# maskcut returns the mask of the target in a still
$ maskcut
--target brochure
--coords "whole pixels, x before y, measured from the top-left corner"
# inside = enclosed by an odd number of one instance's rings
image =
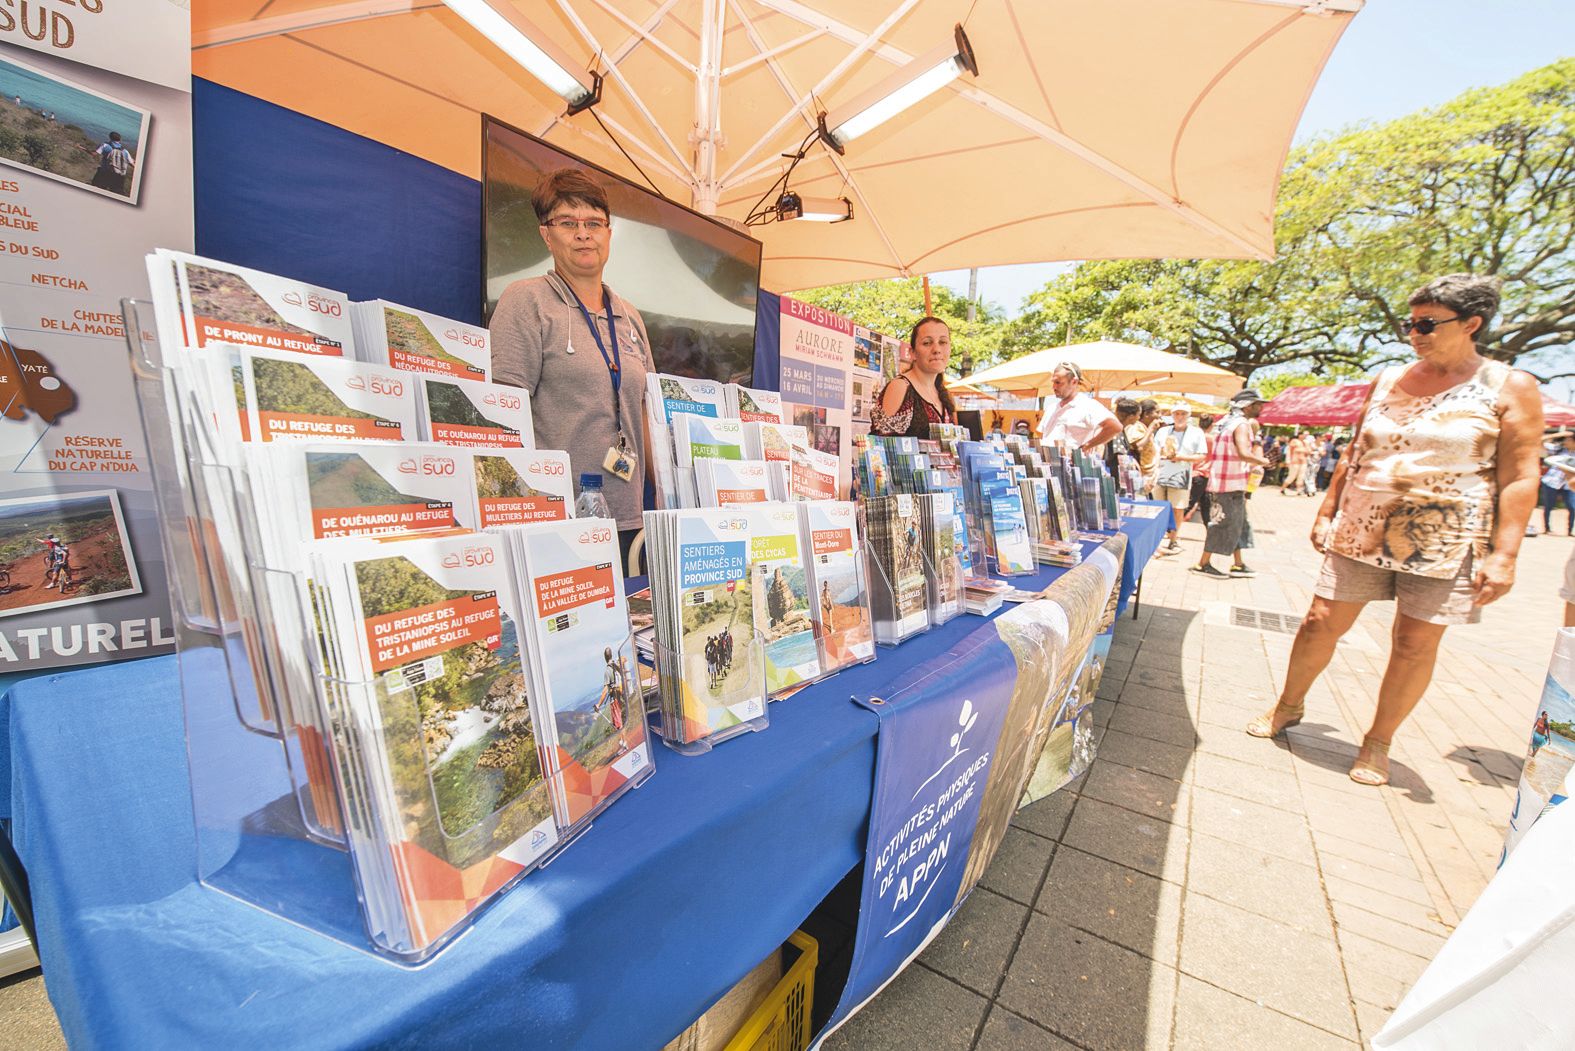
[[[780,424],[785,421],[780,392],[750,389],[737,384],[728,384],[725,389],[727,414],[743,421],[767,422]]]
[[[199,348],[215,342],[266,350],[338,357],[353,356],[354,339],[349,300],[342,293],[256,270],[185,253],[161,252],[175,267],[182,320],[188,346]]]
[[[413,384],[406,374],[345,359],[305,357],[301,355],[248,349],[241,353],[241,376],[247,401],[247,434],[264,443],[284,437],[303,438],[415,440],[418,432]]]
[[[525,449],[521,450],[492,450],[473,454],[474,499],[477,528],[485,529],[572,518],[575,497],[568,454],[562,451]]]
[[[363,361],[400,370],[485,381],[491,379],[491,355],[490,334],[486,329],[382,300],[352,303],[351,312],[359,355]]]
[[[533,448],[535,444],[529,396],[523,389],[491,382],[433,377],[421,377],[415,380],[422,439],[461,447],[484,448]]]
[[[750,560],[754,622],[764,648],[767,692],[773,695],[796,684],[818,678],[821,671],[810,607],[810,594],[796,508],[790,503],[761,503],[746,510],[751,521]]]
[[[875,649],[868,595],[858,541],[857,506],[851,502],[822,500],[797,503],[802,547],[807,554],[808,587],[810,594],[810,612],[819,644],[823,670],[829,673],[852,664],[874,659]]]

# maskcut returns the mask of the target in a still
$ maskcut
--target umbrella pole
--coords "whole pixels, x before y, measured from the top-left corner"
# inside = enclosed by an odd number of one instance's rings
[[[933,316],[933,311],[931,303],[931,294],[930,281],[927,274],[922,276],[922,284],[925,316]]]

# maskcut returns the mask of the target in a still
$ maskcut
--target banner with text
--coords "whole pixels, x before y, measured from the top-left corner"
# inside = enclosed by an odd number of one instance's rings
[[[45,0],[0,11],[0,394],[0,673],[140,656],[172,648],[167,585],[152,481],[122,328],[120,299],[148,296],[144,257],[154,247],[190,249],[193,239],[189,11],[171,0],[82,4]]]
[[[1049,741],[1067,740],[1059,785],[1078,761],[1070,744],[1079,722],[1092,717],[1079,697],[1071,697],[1119,576],[1120,536],[1092,548],[1084,562],[1056,579],[1043,598],[1018,605],[902,677],[883,698],[856,699],[879,716],[876,779],[851,969],[843,994],[823,1038],[870,1000],[935,938],[975,886],[994,857]],[[1093,755],[1090,747],[1080,760],[1084,768]],[[1069,702],[1078,714],[1065,718]]]

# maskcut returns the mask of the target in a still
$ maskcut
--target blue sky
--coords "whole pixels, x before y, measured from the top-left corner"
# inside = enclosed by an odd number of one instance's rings
[[[1311,97],[1297,132],[1297,141],[1359,122],[1385,120],[1448,100],[1472,87],[1503,83],[1521,73],[1575,53],[1575,0],[1370,0],[1343,35]],[[1036,290],[1068,264],[1034,264],[981,269],[979,280],[981,297],[1016,315],[1024,297]],[[967,271],[953,271],[930,276],[960,293],[967,293]]]

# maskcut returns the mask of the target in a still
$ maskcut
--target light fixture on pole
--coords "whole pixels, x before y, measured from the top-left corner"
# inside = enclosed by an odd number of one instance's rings
[[[954,26],[954,40],[912,60],[880,82],[842,106],[819,116],[818,135],[830,147],[841,155],[849,141],[867,132],[937,91],[965,72],[978,76],[979,70],[972,47],[961,25]]]
[[[600,102],[602,76],[596,73],[583,74],[576,71],[574,60],[547,35],[517,11],[510,0],[443,0],[448,7],[566,102],[571,116]]]
[[[852,202],[846,197],[828,198],[803,196],[790,189],[783,192],[775,206],[776,217],[778,221],[798,220],[831,223],[846,221],[853,218]]]

